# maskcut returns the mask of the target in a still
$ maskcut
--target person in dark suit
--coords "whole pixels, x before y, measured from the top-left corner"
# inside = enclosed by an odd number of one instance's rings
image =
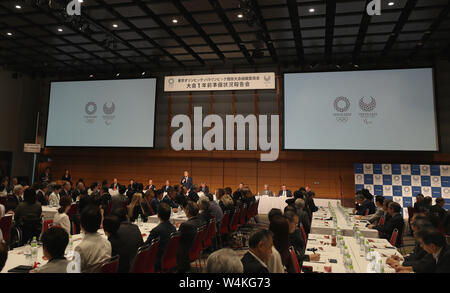
[[[198,194],[199,190],[199,187],[195,184],[190,190],[186,190],[188,191],[188,200],[195,202],[197,202],[199,198]],[[187,189],[187,187],[183,187],[186,189]]]
[[[167,247],[171,234],[176,232],[176,229],[170,222],[171,209],[169,205],[163,202],[158,207],[157,215],[160,221],[160,224],[151,230],[149,235],[145,243],[145,244],[149,244],[155,239],[159,237],[160,241],[155,262],[155,271],[161,271],[161,264],[162,258]]]
[[[422,202],[424,198],[424,195],[419,193],[419,194],[416,195],[416,202],[414,204],[414,210],[415,212],[419,212],[420,209],[423,203]]]
[[[160,203],[163,198],[164,194],[164,191],[161,189],[156,191],[155,196],[152,200],[150,204],[153,211],[154,212],[158,210],[158,207]]]
[[[121,185],[119,184],[121,183],[119,183],[117,178],[115,178],[114,177],[113,182],[110,186],[110,187],[112,190],[116,190],[118,191]]]
[[[42,228],[41,219],[42,212],[42,208],[41,204],[37,200],[36,191],[32,189],[27,189],[24,193],[24,201],[19,204],[15,210],[14,216],[14,220],[17,226],[21,227],[22,233],[22,243],[27,243],[34,236],[39,237]]]
[[[440,197],[438,198],[436,198],[436,204],[434,205],[430,208],[430,213],[432,214],[439,219],[440,222],[443,223],[445,219],[447,212],[443,207],[445,206],[445,202],[444,198]]]
[[[179,245],[176,254],[177,272],[182,273],[189,271],[191,267],[190,268],[189,254],[197,232],[197,229],[206,225],[206,224],[202,219],[198,217],[199,209],[195,202],[189,202],[184,209],[186,215],[188,219],[187,221],[182,223],[179,228],[180,236]]]
[[[51,178],[50,169],[49,167],[46,167],[44,171],[40,177],[41,182],[51,183],[49,182],[51,182]]]
[[[295,205],[297,214],[299,218],[299,225],[302,224],[305,231],[306,235],[309,235],[311,229],[311,225],[307,212],[303,209],[305,209],[305,203],[303,199],[299,198],[295,200]]]
[[[5,209],[6,212],[13,211],[15,211],[19,204],[23,201],[24,189],[22,185],[17,185],[14,187],[13,194],[7,198]]]
[[[236,190],[235,191],[232,195],[233,200],[235,205],[239,204],[238,203],[238,201],[240,202],[242,198],[242,194],[241,192],[244,187],[244,183],[242,181],[239,185],[238,189]]]
[[[165,203],[169,205],[173,210],[174,208],[174,213],[175,211],[176,213],[179,206],[175,201],[176,194],[174,190],[171,190],[166,196],[165,195],[161,201],[161,203]]]
[[[356,196],[356,200],[358,203],[358,205],[356,207],[356,215],[364,216],[368,215],[373,214],[376,212],[376,208],[372,200],[367,199],[363,194],[357,194]]]
[[[9,179],[7,177],[4,177],[3,179],[2,177],[2,181],[0,185],[0,193],[5,192],[7,193],[5,194],[10,194],[12,193],[12,189],[9,185]]]
[[[153,182],[151,178],[148,182],[148,184],[149,185],[145,186],[145,190],[152,190],[154,192],[156,191],[156,187],[157,186],[153,185]]]
[[[395,202],[391,202],[388,207],[388,212],[391,216],[391,218],[387,220],[383,226],[379,227],[379,226],[370,225],[367,227],[376,229],[381,233],[380,237],[388,240],[389,241],[395,229],[399,230],[395,245],[396,247],[400,247],[401,241],[401,237],[403,232],[404,224],[403,216],[400,214],[401,206]]]
[[[184,176],[181,178],[180,183],[182,186],[186,186],[186,187],[188,191],[192,188],[193,185],[193,181],[192,177],[189,176],[189,172],[188,171],[184,171]]]
[[[61,180],[70,182],[71,183],[72,183],[71,178],[72,178],[69,170],[67,169],[66,169],[64,174],[61,179]]]
[[[206,184],[205,182],[201,182],[200,191],[204,193],[205,195],[209,194],[209,188]]]
[[[167,193],[173,189],[174,188],[170,185],[170,181],[168,180],[166,180],[165,185],[160,189],[164,191],[162,192],[167,192]]]
[[[287,189],[287,186],[283,184],[282,187],[283,188],[279,191],[278,196],[281,196],[292,197],[292,193],[291,191]]]
[[[69,181],[65,181],[59,194],[60,197],[65,196],[67,196],[72,197],[71,192],[71,183]]]
[[[112,248],[111,256],[120,255],[118,273],[128,273],[134,261],[138,250],[144,243],[139,228],[127,220],[125,209],[120,208],[112,211],[111,215],[105,217],[103,224],[104,229]]]
[[[37,183],[39,184],[39,188],[36,192],[37,200],[42,204],[40,205],[44,206],[48,205],[48,197],[46,194],[48,190],[48,185],[45,183]]]
[[[272,252],[273,240],[273,236],[271,231],[262,229],[254,232],[250,235],[249,242],[249,251],[245,254],[241,260],[244,268],[244,273],[269,273],[266,263],[268,262]]]

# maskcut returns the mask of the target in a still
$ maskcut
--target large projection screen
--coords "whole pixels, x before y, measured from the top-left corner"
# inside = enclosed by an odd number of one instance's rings
[[[284,75],[284,149],[327,150],[374,150],[397,151],[438,151],[434,96],[433,70],[429,68],[418,69],[384,70],[312,73],[290,73]]]
[[[154,147],[154,130],[156,83],[156,79],[150,79],[134,79],[89,81],[59,82],[51,82],[46,142],[46,146],[53,147]]]

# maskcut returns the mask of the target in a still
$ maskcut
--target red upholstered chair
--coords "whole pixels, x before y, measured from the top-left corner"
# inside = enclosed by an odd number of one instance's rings
[[[161,269],[163,272],[167,272],[172,270],[176,268],[176,253],[178,249],[179,239],[180,241],[180,236],[179,232],[176,232],[171,235],[167,246],[161,261]]]
[[[159,245],[159,239],[156,239],[150,244],[145,245],[139,248],[133,265],[131,269],[131,273],[154,273],[154,266],[156,255]]]
[[[231,221],[229,228],[229,232],[234,232],[238,229],[239,225],[240,215],[240,210],[241,209],[237,208],[234,213],[232,218]]]
[[[244,203],[241,213],[240,217],[240,221],[238,226],[241,226],[246,224],[247,207]]]
[[[294,248],[291,246],[289,250],[290,252],[290,257],[293,267],[295,271],[295,273],[301,273],[301,267],[298,261],[296,253]]]
[[[157,241],[153,241],[150,247],[149,258],[148,256],[147,263],[147,267],[146,272],[149,273],[153,273],[156,271],[154,270],[156,257],[159,247],[159,243],[160,245],[159,239],[155,240]]]
[[[198,259],[199,259],[200,253],[202,249],[202,244],[204,237],[206,233],[206,226],[204,226],[197,229],[197,233],[194,239],[192,246],[190,250],[189,257],[190,262],[192,262]]]
[[[213,218],[209,221],[203,244],[203,249],[211,247],[212,243],[212,240],[215,238],[216,234],[216,223],[215,218]]]
[[[390,243],[392,246],[396,246],[396,243],[398,235],[398,230],[396,229],[395,228],[392,234],[390,239]]]
[[[49,228],[53,226],[53,219],[49,219],[51,220],[46,220],[43,222],[43,226],[42,227],[43,231],[41,232],[45,233]]]
[[[302,224],[300,224],[300,227],[302,235],[304,239],[304,249],[306,249],[307,242],[307,238],[304,228]]]
[[[72,217],[78,213],[78,201],[77,203],[73,203],[71,206],[71,207],[67,213],[67,214],[72,221]]]
[[[385,216],[381,217],[378,223],[378,226],[380,226],[384,225],[384,221],[385,221],[384,217]]]
[[[0,219],[0,228],[2,232],[3,236],[3,238],[7,243],[10,239],[11,231],[12,215],[7,215],[1,218]]]
[[[100,273],[117,273],[118,269],[120,256],[118,255],[112,257],[111,258],[103,263],[100,268]]]

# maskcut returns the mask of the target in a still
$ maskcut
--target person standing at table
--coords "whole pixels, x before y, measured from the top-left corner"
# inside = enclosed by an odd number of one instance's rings
[[[270,192],[269,186],[268,184],[264,184],[264,189],[261,194],[261,195],[268,196],[273,196],[273,194],[271,190]]]
[[[33,273],[67,273],[67,269],[69,265],[69,261],[64,257],[65,250],[69,242],[69,235],[63,228],[57,227],[50,227],[47,231],[43,233],[41,240],[43,244],[43,255],[48,259],[48,263],[30,272]]]
[[[63,181],[67,181],[71,183],[72,183],[71,178],[72,178],[69,170],[67,169],[66,168],[64,175],[63,175],[61,180]]]
[[[160,242],[155,262],[155,271],[157,272],[161,270],[161,261],[167,247],[171,234],[176,232],[176,228],[170,222],[171,209],[169,205],[163,202],[158,206],[157,216],[160,222],[156,227],[151,230],[149,235],[145,243],[146,244],[150,244],[155,238],[160,238]]]
[[[181,185],[186,187],[188,191],[192,188],[193,184],[193,180],[192,177],[189,176],[189,172],[186,170],[184,171],[184,175],[181,179],[180,183]]]
[[[292,197],[292,192],[288,189],[287,188],[287,187],[284,183],[282,186],[282,189],[279,191],[278,196]]]
[[[102,215],[98,206],[90,205],[85,208],[81,214],[81,229],[85,235],[79,245],[75,247],[75,251],[79,253],[81,262],[81,273],[89,273],[98,272],[101,264],[105,261],[111,258],[111,251],[112,253],[111,243],[97,232],[101,225],[102,219]]]
[[[244,269],[244,273],[269,273],[267,266],[267,262],[268,262],[272,253],[273,239],[272,232],[269,230],[262,229],[254,232],[250,235],[249,242],[249,251],[242,257],[241,261],[243,265]]]

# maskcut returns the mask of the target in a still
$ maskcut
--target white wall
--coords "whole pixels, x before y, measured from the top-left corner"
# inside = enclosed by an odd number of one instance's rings
[[[5,71],[0,69],[0,151],[9,151],[13,152],[11,176],[29,176],[31,181],[33,157],[33,154],[23,153],[23,143],[33,143],[35,134],[36,118],[39,107],[40,89],[41,81],[39,78],[33,79],[22,74],[15,80],[12,76],[12,72]]]

